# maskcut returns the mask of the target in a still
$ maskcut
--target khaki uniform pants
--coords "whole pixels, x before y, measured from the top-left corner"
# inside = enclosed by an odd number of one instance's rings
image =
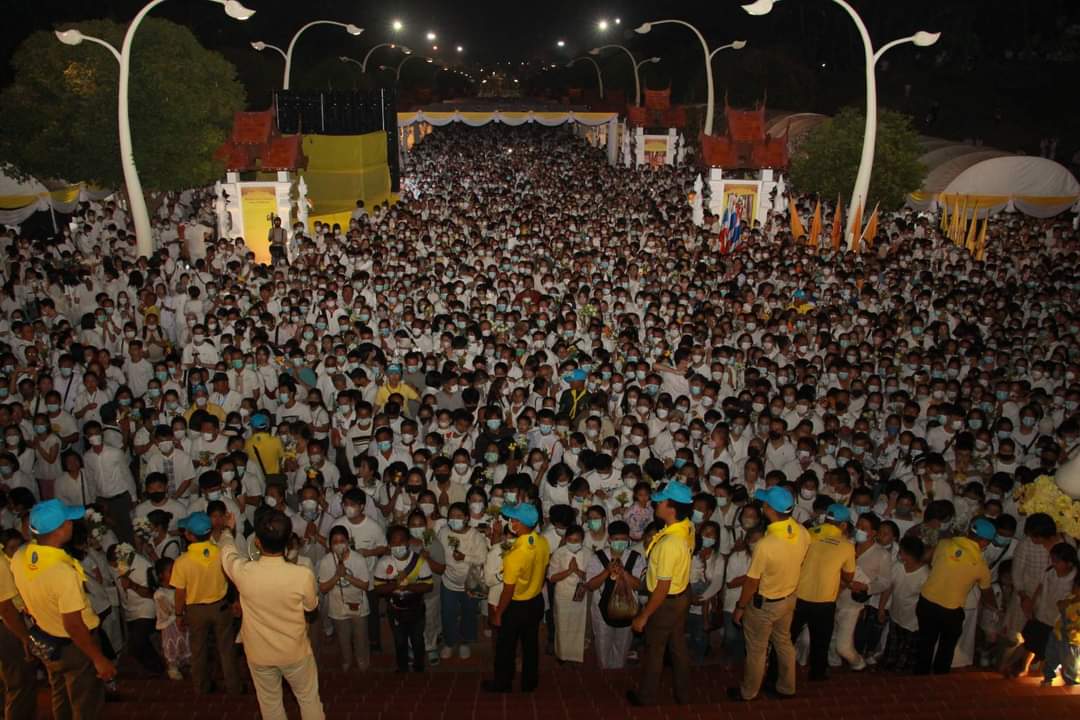
[[[314,656],[310,655],[297,663],[287,666],[261,666],[248,663],[259,704],[262,720],[287,720],[283,704],[282,677],[287,681],[298,702],[302,720],[324,720],[325,716],[319,693],[317,668]]]
[[[98,677],[94,666],[88,657],[72,643],[63,647],[58,660],[45,663],[50,687],[52,710],[54,720],[94,720],[101,715],[105,701],[105,686]]]
[[[793,695],[796,689],[795,674],[795,653],[790,631],[796,600],[794,593],[783,600],[773,602],[765,601],[760,609],[751,604],[746,608],[742,620],[747,654],[741,686],[742,697],[747,700],[753,700],[759,693],[764,675],[770,641],[776,653],[778,674],[776,692],[783,695]]]
[[[36,713],[36,682],[34,665],[26,656],[22,643],[0,622],[0,678],[3,684],[4,710],[4,720],[34,720]]]
[[[208,604],[188,604],[186,611],[186,618],[189,629],[189,637],[191,653],[191,670],[196,694],[207,694],[211,692],[209,634],[213,631],[215,641],[224,679],[226,691],[231,694],[240,694],[243,688],[237,665],[234,634],[232,626],[233,617],[224,600]]]

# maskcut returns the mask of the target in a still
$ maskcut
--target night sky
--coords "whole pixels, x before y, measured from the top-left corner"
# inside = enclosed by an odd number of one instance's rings
[[[244,0],[257,14],[244,24],[227,19],[219,6],[207,0],[169,0],[152,13],[189,26],[203,45],[222,52],[238,69],[254,108],[265,107],[282,69],[278,56],[252,51],[247,43],[257,39],[284,46],[298,26],[312,19],[331,19],[354,23],[367,29],[358,39],[332,28],[315,28],[299,43],[294,62],[297,69],[313,70],[343,54],[361,56],[372,44],[392,40],[391,21],[399,17],[407,26],[400,41],[423,50],[425,32],[438,33],[439,59],[457,63],[454,45],[463,45],[466,72],[497,63],[522,75],[521,61],[563,64],[604,42],[626,44],[641,58],[659,54],[664,62],[647,70],[644,83],[654,88],[671,85],[676,101],[701,102],[703,85],[700,50],[690,32],[669,26],[640,37],[631,31],[643,21],[674,17],[698,24],[712,47],[738,38],[750,41],[746,51],[720,54],[714,65],[720,99],[728,92],[733,104],[750,105],[768,95],[769,106],[802,111],[834,112],[839,106],[862,102],[862,51],[852,23],[840,8],[827,0],[782,0],[767,17],[751,18],[740,9],[740,0],[715,0],[681,3],[624,0],[521,2],[514,0],[363,2],[340,0]],[[903,110],[944,136],[982,138],[1011,150],[1036,147],[1041,136],[1061,135],[1063,148],[1078,144],[1068,137],[1078,100],[1061,78],[1077,76],[1080,54],[1080,0],[850,0],[864,17],[877,44],[924,29],[943,32],[940,44],[924,52],[910,47],[892,52],[878,72],[882,103]],[[5,27],[0,48],[0,87],[11,81],[10,57],[29,33],[103,16],[126,22],[143,6],[144,0],[14,0],[5,4]],[[590,67],[582,65],[569,72],[559,69],[529,83],[581,87],[596,81]],[[626,57],[601,60],[609,86],[632,88]],[[622,19],[606,33],[597,32],[598,19]],[[412,83],[430,82],[416,70]],[[564,49],[555,48],[558,39],[567,41]]]

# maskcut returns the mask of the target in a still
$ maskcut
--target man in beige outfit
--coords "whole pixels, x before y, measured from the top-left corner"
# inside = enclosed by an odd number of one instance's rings
[[[307,568],[285,561],[284,554],[292,529],[291,521],[281,512],[269,511],[256,520],[255,535],[261,554],[258,561],[250,561],[238,552],[233,535],[237,518],[229,514],[221,540],[221,561],[225,572],[237,587],[243,612],[241,635],[263,720],[287,720],[282,699],[282,677],[288,682],[299,704],[302,720],[324,720],[324,710],[319,696],[317,667],[308,637],[305,613],[317,609],[318,598],[314,574]]]

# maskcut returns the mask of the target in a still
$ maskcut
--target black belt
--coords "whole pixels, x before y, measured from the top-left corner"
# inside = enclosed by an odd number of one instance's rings
[[[676,599],[681,597],[687,593],[687,592],[686,588],[682,592],[674,594],[668,594],[665,599]]]
[[[787,599],[792,596],[792,592],[787,595],[782,597],[774,598],[766,598],[762,596],[764,602],[774,603],[776,602],[780,602]]]

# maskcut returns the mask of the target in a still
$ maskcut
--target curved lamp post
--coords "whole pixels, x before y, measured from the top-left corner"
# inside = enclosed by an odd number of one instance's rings
[[[84,34],[76,29],[55,32],[57,39],[64,44],[74,46],[86,41],[106,47],[119,64],[118,99],[118,123],[120,155],[125,184],[129,200],[132,221],[135,229],[138,252],[140,256],[150,256],[153,251],[153,238],[149,215],[134,159],[129,110],[130,62],[134,35],[142,21],[150,11],[166,0],[153,0],[144,6],[129,24],[119,51],[105,40]],[[210,0],[222,6],[229,17],[238,20],[246,20],[256,13],[236,0]]]
[[[741,50],[746,46],[747,42],[743,40],[737,40],[730,43],[718,47],[711,51],[709,56],[710,62],[717,53],[723,50],[729,49],[736,50]]]
[[[400,48],[405,55],[412,55],[412,50],[407,47],[398,45],[394,43],[381,43],[371,48],[365,55],[362,62],[345,56],[340,56],[339,59],[342,62],[351,63],[359,66],[362,72],[366,74],[366,66],[374,51],[383,47],[396,48]]]
[[[290,86],[290,78],[293,53],[297,40],[305,31],[314,26],[325,24],[343,27],[350,35],[359,36],[364,29],[352,24],[326,20],[317,20],[308,23],[300,28],[293,36],[286,51],[279,47],[260,41],[251,42],[251,47],[257,51],[262,51],[268,49],[274,50],[284,58],[285,64],[283,79],[283,89],[288,90]]]
[[[849,248],[853,248],[859,228],[854,228],[855,216],[865,205],[873,167],[877,126],[876,63],[887,50],[902,44],[911,43],[920,47],[927,47],[936,43],[941,34],[921,30],[913,35],[889,42],[875,52],[867,28],[858,13],[844,0],[830,0],[845,10],[855,24],[863,43],[865,60],[866,104],[864,135],[860,162],[849,207],[847,230]],[[741,7],[750,15],[764,15],[772,10],[776,0],[757,0]]]
[[[598,78],[599,94],[600,98],[604,99],[604,88],[602,76],[600,68],[597,62],[592,58],[587,56],[583,56],[570,61],[566,65],[567,68],[571,68],[576,63],[583,60],[591,63],[594,67]]]
[[[398,65],[395,70],[395,83],[400,85],[400,77],[403,66],[409,61],[415,59],[423,59],[425,62],[430,64],[434,62],[433,58],[410,54],[405,57]],[[380,66],[381,69],[387,66]]]
[[[681,25],[689,29],[696,35],[702,46],[705,66],[707,91],[706,104],[706,114],[704,128],[704,135],[712,135],[714,115],[714,83],[710,59],[710,52],[706,41],[700,31],[692,25],[682,20],[667,19],[644,23],[634,30],[640,34],[645,34],[651,31],[654,26],[662,24],[676,24]]]
[[[652,61],[652,58],[646,60],[639,64],[630,50],[623,45],[615,44],[608,44],[590,50],[589,54],[595,56],[599,55],[603,50],[613,48],[623,51],[629,57],[633,70],[635,85],[635,106],[640,105],[641,99],[640,79],[639,70],[640,64]],[[654,60],[658,61],[658,57]]]

